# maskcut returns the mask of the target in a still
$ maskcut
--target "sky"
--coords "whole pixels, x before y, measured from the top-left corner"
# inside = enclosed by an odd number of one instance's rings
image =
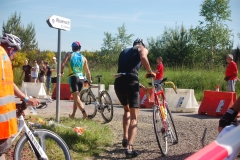
[[[173,28],[177,25],[179,26],[183,24],[185,28],[196,27],[200,21],[205,19],[199,15],[201,5],[204,0],[2,0],[0,7],[0,32],[2,35],[2,24],[8,20],[14,12],[21,15],[21,19],[22,25],[26,27],[30,23],[34,24],[36,35],[36,39],[38,43],[38,47],[41,51],[44,50],[57,51],[58,47],[58,29],[50,28],[46,22],[46,21],[50,16],[55,15],[66,18],[71,20],[71,26],[70,31],[61,30],[61,51],[71,51],[71,43],[75,41],[80,41],[83,50],[93,51],[100,50],[103,44],[104,32],[108,32],[115,36],[117,32],[117,28],[125,24],[127,34],[134,34],[132,41],[138,38],[142,38],[146,43],[148,38],[160,36],[163,32],[165,27],[169,28]],[[230,38],[234,39],[234,48],[240,45],[240,40],[237,35],[240,31],[240,0],[230,0],[231,18],[231,22],[227,21],[226,23],[234,35]]]

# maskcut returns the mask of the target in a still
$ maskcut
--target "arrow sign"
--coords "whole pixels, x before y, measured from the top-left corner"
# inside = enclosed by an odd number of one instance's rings
[[[70,31],[71,21],[71,20],[66,18],[54,15],[50,16],[47,20],[48,21],[46,21],[49,26],[50,27],[63,30]]]

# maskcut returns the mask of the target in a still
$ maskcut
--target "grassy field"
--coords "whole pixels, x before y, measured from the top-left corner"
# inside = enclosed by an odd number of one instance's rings
[[[210,70],[198,68],[194,69],[181,69],[165,68],[165,72],[164,77],[167,77],[169,82],[170,81],[174,82],[176,86],[180,89],[194,89],[195,95],[197,101],[201,101],[203,97],[204,90],[215,90],[217,85],[221,86],[220,87],[220,91],[226,91],[226,82],[223,80],[224,76],[225,68],[221,67],[213,69]],[[110,75],[116,73],[117,69],[116,67],[112,67],[114,68],[104,69],[97,69],[95,68],[91,70],[92,79],[94,84],[97,83],[97,79],[94,77],[100,74],[103,76],[100,83],[105,84],[105,89],[108,89],[109,84],[113,84],[115,78]],[[140,83],[144,84],[146,86],[149,81],[150,80],[145,78],[146,71],[142,67],[139,72],[139,77]],[[21,80],[19,79],[21,71],[18,69],[14,70],[15,82],[18,86],[21,86]],[[61,78],[61,82],[64,83],[68,83],[67,69],[65,69],[65,76]],[[240,83],[238,82],[237,81],[236,87],[236,91],[240,96]],[[167,87],[167,88],[172,86],[164,86]]]
[[[28,121],[32,122],[37,123],[39,118],[41,118],[45,123],[46,124],[42,126],[42,128],[50,130],[56,133],[65,141],[69,148],[71,153],[72,159],[81,160],[81,159],[85,159],[88,157],[93,157],[97,156],[104,151],[105,148],[111,146],[113,142],[114,136],[114,135],[111,129],[107,126],[91,120],[74,119],[74,120],[69,118],[63,117],[60,119],[60,123],[56,123],[53,125],[48,125],[50,118],[45,117],[41,117],[31,116],[32,117]],[[53,157],[49,159],[56,159],[56,156],[58,156],[57,160],[58,159],[63,159],[63,157],[58,157],[60,156],[64,156],[59,153],[51,153],[50,151],[49,157]],[[73,131],[74,126],[75,127],[79,127],[83,128],[83,134],[79,135]],[[54,144],[48,144],[48,146],[52,146],[57,145],[53,143],[55,142],[48,142]]]

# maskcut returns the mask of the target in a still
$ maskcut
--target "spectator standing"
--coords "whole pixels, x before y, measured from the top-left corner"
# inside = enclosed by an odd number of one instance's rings
[[[156,61],[157,61],[158,64],[157,64],[155,72],[156,76],[155,79],[155,83],[157,83],[161,82],[162,79],[164,74],[164,66],[162,62],[163,61],[162,57],[158,57]],[[158,90],[161,88],[156,89]]]
[[[50,67],[47,61],[43,62],[45,63],[45,70],[46,80],[46,84],[47,94],[50,95],[51,93],[50,92],[51,88],[50,84],[51,86],[51,78],[52,72]]]
[[[46,67],[44,61],[41,61],[40,68],[39,67],[40,72],[39,70],[39,74],[38,78],[40,79],[38,79],[40,83],[45,83],[45,79],[46,79],[45,75],[45,71]]]
[[[224,78],[227,82],[227,91],[230,92],[235,92],[235,85],[238,78],[237,79],[238,73],[238,69],[237,65],[233,60],[233,55],[229,54],[226,57],[226,62],[228,63],[225,74],[225,78]]]
[[[34,60],[34,64],[32,68],[31,74],[32,82],[36,83],[38,79],[39,67],[36,60]]]
[[[28,60],[25,60],[24,62],[24,66],[22,66],[22,72],[20,78],[21,80],[23,75],[24,73],[24,82],[31,82],[31,73],[32,65],[31,67],[28,63]]]
[[[53,85],[53,91],[55,89],[57,81],[57,64],[56,57],[53,57],[52,59],[53,61],[53,65],[52,63],[51,69],[52,73],[51,82]]]

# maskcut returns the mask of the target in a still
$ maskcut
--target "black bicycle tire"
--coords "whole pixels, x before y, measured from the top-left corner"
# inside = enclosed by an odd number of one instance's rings
[[[158,110],[160,111],[159,107],[155,105],[153,107],[153,116],[154,132],[157,140],[158,146],[163,156],[167,155],[168,149],[168,144],[166,139],[165,138],[166,148],[164,152],[163,145],[161,145],[161,141],[164,140],[160,138],[157,129],[157,125],[162,124],[162,122],[161,122],[158,124],[156,124],[157,120],[156,119],[156,114],[159,114],[160,118],[160,122],[161,120],[161,114],[155,112]]]
[[[46,138],[46,137],[54,140],[61,148],[65,156],[65,160],[71,160],[71,155],[69,149],[67,145],[61,137],[55,133],[51,131],[44,129],[35,129],[33,133],[35,136],[39,138],[41,135],[42,139]],[[27,134],[25,134],[21,136],[16,145],[14,151],[14,160],[20,160],[20,158],[21,152],[25,143],[27,143],[28,139],[26,135]],[[42,144],[40,142],[40,144],[42,148]]]
[[[170,120],[172,124],[172,126],[174,130],[176,137],[176,141],[173,143],[176,144],[178,143],[178,136],[174,122],[172,115],[167,103],[166,102],[167,114],[168,114],[167,117],[170,117]],[[169,120],[168,119],[168,121],[169,121]]]
[[[100,95],[100,104],[102,104],[102,97],[104,94],[108,96],[109,99],[111,104],[110,105],[111,110],[110,117],[111,118],[107,118],[104,114],[105,112],[106,114],[105,107],[104,110],[101,114],[106,123],[108,123],[112,120],[113,116],[113,104],[110,96],[108,92],[106,91],[102,91]]]
[[[85,100],[83,100],[83,95],[85,94],[89,94],[87,95],[87,99],[90,97],[92,97],[93,101],[94,99],[93,103],[95,102],[95,98],[89,93],[88,89],[85,89],[81,91],[80,94],[80,99],[83,103],[84,105],[85,103],[84,104]],[[88,109],[87,111],[86,111],[88,115],[88,118],[91,119],[95,117],[97,113],[97,110],[94,104],[92,105],[94,105],[93,108],[94,106],[94,110],[91,114]],[[86,104],[85,107],[86,108],[87,108]]]

